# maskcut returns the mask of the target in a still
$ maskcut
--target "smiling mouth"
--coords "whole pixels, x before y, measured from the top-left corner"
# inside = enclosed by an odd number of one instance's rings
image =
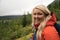
[[[40,22],[40,19],[35,19],[35,22]]]
[[[34,20],[35,24],[37,24],[41,22],[41,19],[39,18],[35,18]]]

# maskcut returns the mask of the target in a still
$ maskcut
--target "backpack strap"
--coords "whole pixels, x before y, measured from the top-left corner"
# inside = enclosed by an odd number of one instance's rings
[[[54,25],[56,30],[57,30],[59,37],[60,35],[60,24],[55,23]]]

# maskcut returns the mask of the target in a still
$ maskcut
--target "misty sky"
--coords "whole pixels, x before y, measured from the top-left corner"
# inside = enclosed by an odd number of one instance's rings
[[[25,11],[25,13],[28,11],[31,13],[33,7],[35,7],[37,5],[42,4],[46,6],[47,6],[52,2],[55,0],[0,0],[0,16],[9,15],[23,15]]]

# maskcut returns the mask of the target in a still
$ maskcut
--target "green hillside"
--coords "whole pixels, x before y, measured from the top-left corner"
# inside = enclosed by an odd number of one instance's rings
[[[49,10],[55,12],[57,19],[57,21],[60,20],[60,0],[56,0],[49,5],[48,4],[48,8],[51,9]]]
[[[25,15],[26,17],[26,21],[27,19],[26,23],[25,21],[24,17],[25,19],[24,15],[20,16],[15,17],[17,16],[6,16],[0,17],[0,40],[14,40],[18,38],[22,37],[29,34],[29,32],[30,34],[32,29],[31,24],[31,14]],[[23,23],[27,24],[23,27],[24,24],[21,23]],[[29,20],[29,18],[30,18],[30,19]],[[24,20],[23,21],[23,19],[24,19]]]

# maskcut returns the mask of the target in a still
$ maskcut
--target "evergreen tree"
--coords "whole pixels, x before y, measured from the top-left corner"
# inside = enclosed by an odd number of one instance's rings
[[[22,21],[22,26],[25,27],[27,23],[26,19],[26,15],[24,13]]]

